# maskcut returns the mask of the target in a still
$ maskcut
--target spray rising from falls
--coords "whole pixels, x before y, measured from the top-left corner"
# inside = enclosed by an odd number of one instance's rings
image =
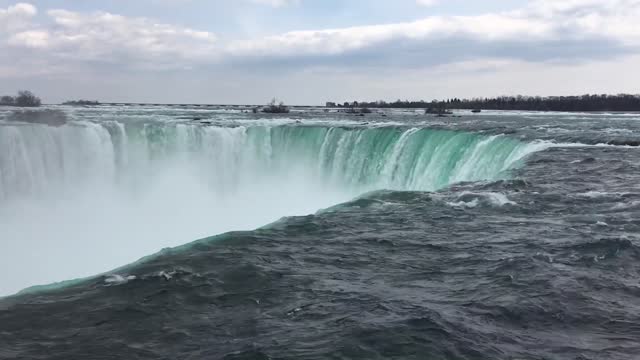
[[[36,124],[0,123],[0,227],[3,231],[0,255],[0,294],[7,294],[31,285],[96,274],[136,260],[164,247],[180,245],[191,240],[227,231],[255,228],[284,216],[308,214],[375,189],[432,191],[460,181],[491,180],[502,178],[527,155],[544,147],[540,144],[525,143],[506,137],[420,128],[371,127],[365,128],[290,125],[235,127],[204,126],[185,123],[133,123],[125,125],[114,121],[99,122],[73,122],[57,127]]]

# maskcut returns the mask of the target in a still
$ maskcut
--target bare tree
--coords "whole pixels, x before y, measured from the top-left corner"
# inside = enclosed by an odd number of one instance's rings
[[[274,98],[273,98],[271,102],[264,108],[261,110],[265,113],[289,113],[290,111],[288,107],[282,101],[278,102],[278,100]]]
[[[11,106],[15,105],[15,98],[11,96],[4,96],[0,97],[0,105],[9,106]]]
[[[41,101],[40,98],[36,97],[32,92],[25,90],[18,92],[18,96],[15,99],[15,106],[24,107],[37,107],[41,105]]]

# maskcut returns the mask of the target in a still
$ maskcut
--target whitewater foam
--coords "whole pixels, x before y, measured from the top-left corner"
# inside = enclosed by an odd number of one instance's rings
[[[131,275],[129,276],[124,276],[116,274],[115,274],[108,276],[104,281],[107,285],[111,286],[115,286],[124,284],[128,283],[128,282],[136,279],[136,276]]]
[[[630,193],[622,192],[611,192],[593,191],[589,191],[587,192],[575,194],[579,197],[595,199],[599,198],[610,197],[622,197]]]
[[[517,205],[517,203],[511,200],[504,194],[496,192],[478,192],[464,191],[457,196],[456,201],[445,202],[450,206],[455,207],[474,208],[482,203],[494,207],[502,207],[506,205]]]

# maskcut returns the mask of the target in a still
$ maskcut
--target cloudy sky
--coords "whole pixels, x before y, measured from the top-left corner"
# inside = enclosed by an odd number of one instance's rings
[[[291,104],[321,104],[325,101],[419,99],[486,96],[509,94],[554,95],[593,93],[640,93],[640,0],[245,0],[34,0],[22,2],[0,0],[0,95],[28,87],[50,103],[79,98],[107,101],[221,103],[263,103],[275,96]]]

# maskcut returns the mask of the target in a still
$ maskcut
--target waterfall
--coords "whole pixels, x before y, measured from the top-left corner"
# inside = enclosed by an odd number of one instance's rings
[[[0,251],[0,273],[21,275],[0,281],[0,294],[14,292],[27,286],[91,275],[112,269],[164,248],[226,231],[256,228],[284,216],[308,214],[376,189],[433,191],[461,181],[493,180],[503,178],[529,154],[540,149],[540,145],[505,137],[424,128],[311,126],[300,125],[206,126],[191,123],[94,121],[71,121],[61,126],[10,122],[0,123],[0,235],[3,240]]]

